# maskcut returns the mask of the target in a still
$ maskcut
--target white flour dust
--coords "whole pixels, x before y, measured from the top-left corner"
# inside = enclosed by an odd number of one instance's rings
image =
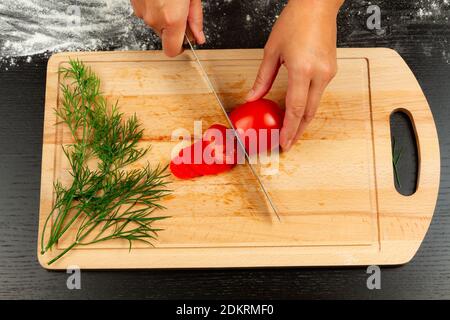
[[[448,16],[446,12],[444,14],[443,9],[444,7],[448,9],[448,7],[450,4],[450,0],[421,0],[419,2],[420,6],[416,13],[416,18],[421,19],[430,19],[434,20],[439,19],[439,20],[443,18],[442,15],[446,14],[444,17],[448,22]]]
[[[419,7],[415,14],[414,18],[424,23],[429,23],[435,25],[448,25],[450,16],[450,0],[419,0]],[[423,50],[424,56],[431,57],[433,54],[433,52],[440,52],[442,58],[445,63],[450,64],[450,52],[449,39],[445,36],[435,35],[434,38],[435,40],[432,46],[431,45],[421,44]]]
[[[36,54],[49,54],[60,51],[125,50],[131,50],[154,49],[160,46],[158,37],[139,19],[135,17],[129,0],[0,0],[0,64],[7,68],[15,65],[18,57],[30,57]],[[225,13],[229,8],[236,7],[243,14],[244,28],[250,30],[253,24],[257,22],[254,18],[264,19],[270,6],[281,6],[272,0],[250,0],[243,2],[232,0],[209,1],[204,0],[203,5],[205,16],[205,31],[208,41],[219,40],[215,45],[222,46],[221,35],[229,18]],[[19,61],[32,62],[31,58],[23,58]],[[265,22],[269,29],[274,20]]]
[[[7,68],[24,63],[33,63],[33,55],[40,54],[45,56],[57,51],[128,50],[143,50],[160,48],[159,39],[143,22],[134,16],[129,0],[0,0],[0,67]],[[449,25],[450,0],[420,0],[409,3],[405,0],[397,8],[391,4],[396,0],[378,0],[382,15],[383,27],[390,31],[380,35],[371,35],[365,27],[365,10],[372,1],[362,0],[347,1],[339,20],[339,38],[341,46],[358,46],[358,43],[372,41],[396,48],[401,52],[402,46],[407,39],[398,35],[407,35],[411,32],[409,27],[423,26],[430,32],[426,36],[432,40],[422,44],[414,42],[425,56],[441,53],[445,62],[450,63],[450,54],[448,33],[439,31]],[[205,33],[207,38],[206,48],[253,47],[262,47],[287,0],[203,0]]]
[[[156,39],[153,33],[138,19],[134,17],[129,0],[67,0],[63,1],[53,0],[1,0],[0,5],[0,57],[11,65],[14,65],[14,57],[23,56],[30,56],[39,53],[61,51],[86,50],[94,50],[105,48],[118,50],[137,49],[148,49],[153,47]],[[79,14],[71,8],[77,8],[72,6],[78,6]],[[26,61],[31,62],[28,58]]]

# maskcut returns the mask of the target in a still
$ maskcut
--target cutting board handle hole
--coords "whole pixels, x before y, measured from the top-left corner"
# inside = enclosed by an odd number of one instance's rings
[[[419,169],[419,161],[417,139],[412,118],[407,110],[401,108],[394,111],[390,116],[390,121],[392,160],[392,167],[394,180],[393,182],[397,191],[402,195],[407,196],[413,195],[417,189],[417,185]]]

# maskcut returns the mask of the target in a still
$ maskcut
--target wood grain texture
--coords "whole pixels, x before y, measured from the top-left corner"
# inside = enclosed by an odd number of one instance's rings
[[[450,209],[450,116],[448,110],[450,95],[448,88],[450,65],[441,51],[450,40],[448,22],[429,23],[436,18],[406,21],[401,18],[419,8],[420,2],[381,0],[384,17],[390,19],[383,24],[389,28],[387,35],[379,36],[367,30],[357,7],[354,12],[344,8],[339,19],[339,46],[360,47],[382,46],[396,48],[414,72],[429,102],[438,130],[441,155],[441,180],[438,201],[430,228],[417,254],[409,264],[396,267],[382,267],[382,290],[368,290],[366,286],[366,267],[336,268],[301,268],[150,270],[82,271],[82,290],[68,290],[66,286],[67,274],[63,272],[49,272],[39,266],[36,253],[38,225],[40,175],[45,88],[45,75],[48,57],[44,55],[33,56],[33,63],[27,63],[26,58],[18,59],[16,67],[0,72],[0,169],[0,298],[5,299],[239,299],[450,299],[450,217],[448,213]],[[227,7],[220,3],[218,12],[211,10],[205,15],[221,41],[209,41],[208,48],[262,48],[270,30],[265,23],[252,23],[250,31],[239,20],[239,15],[245,16],[236,0]],[[346,1],[347,6],[367,5],[362,1]],[[223,26],[223,31],[215,29],[217,18]],[[347,20],[357,20],[347,28]],[[274,9],[273,16],[280,13]]]
[[[60,269],[75,264],[83,268],[147,268],[342,265],[403,264],[413,257],[425,235],[433,214],[439,183],[439,147],[433,119],[424,95],[410,70],[398,54],[389,49],[340,49],[338,58],[339,72],[325,93],[315,120],[302,139],[289,153],[281,155],[278,175],[262,177],[282,214],[282,224],[273,220],[247,168],[241,166],[224,175],[185,181],[173,180],[174,195],[164,202],[172,218],[161,222],[162,231],[155,248],[140,246],[128,253],[127,243],[113,242],[75,250],[50,268]],[[149,160],[167,162],[175,142],[170,139],[171,131],[180,127],[190,129],[194,120],[203,120],[205,127],[215,122],[225,122],[189,52],[170,62],[159,52],[129,53],[66,53],[53,56],[48,65],[41,189],[41,228],[52,203],[52,186],[55,178],[64,181],[67,165],[61,155],[60,145],[71,141],[62,126],[55,126],[56,120],[52,110],[57,107],[59,79],[56,70],[70,58],[81,58],[98,74],[103,84],[102,90],[109,99],[120,99],[121,111],[136,113],[147,129],[143,144],[152,144]],[[200,51],[200,56],[227,107],[231,107],[242,101],[256,73],[262,54],[261,50]],[[403,197],[396,192],[393,181],[389,119],[391,112],[400,108],[408,112],[414,123],[420,154],[420,174],[417,191],[413,196]],[[287,77],[283,71],[278,77],[268,97],[280,103],[284,99]],[[54,251],[39,258],[42,265],[68,244],[63,240]]]

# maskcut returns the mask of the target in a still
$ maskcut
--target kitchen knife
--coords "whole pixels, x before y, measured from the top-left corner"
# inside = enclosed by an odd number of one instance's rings
[[[187,34],[185,36],[185,42],[188,46],[191,51],[196,62],[200,69],[203,76],[215,97],[233,133],[237,140],[239,147],[241,151],[245,155],[245,159],[252,173],[256,179],[260,188],[265,196],[272,210],[275,214],[280,222],[282,222],[277,209],[270,195],[264,185],[261,179],[253,166],[250,161],[249,156],[241,139],[230,119],[222,102],[218,94],[215,89],[213,84],[209,77],[198,56],[197,55],[192,43]]]

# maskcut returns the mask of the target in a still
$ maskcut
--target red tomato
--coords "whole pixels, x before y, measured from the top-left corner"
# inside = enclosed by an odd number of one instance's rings
[[[249,154],[270,150],[279,146],[279,139],[272,142],[271,135],[274,131],[272,130],[280,130],[282,126],[284,117],[284,110],[279,107],[275,102],[267,99],[260,99],[255,101],[245,103],[236,107],[230,114],[230,118],[233,125],[239,134],[243,142],[245,141],[245,145],[246,149]]]
[[[237,161],[236,142],[233,133],[224,126],[220,124],[215,124],[206,130],[202,137],[202,139],[181,150],[177,157],[172,160],[170,164],[170,169],[173,174],[179,178],[184,179],[189,179],[205,175],[211,175],[221,173],[230,170],[236,165]],[[284,111],[275,102],[265,99],[261,99],[256,101],[243,104],[238,106],[231,112],[230,117],[233,125],[240,135],[245,144],[246,149],[249,154],[253,154],[272,149],[278,147],[278,139],[274,142],[271,135],[273,130],[277,130],[277,135],[282,126],[284,115]]]
[[[216,124],[206,130],[201,140],[197,141],[190,146],[184,148],[179,152],[178,156],[173,159],[170,164],[170,171],[177,177],[183,179],[191,179],[199,176],[216,174],[227,171],[234,167],[236,163],[236,159],[235,144],[227,145],[227,129],[224,125]],[[233,138],[228,143],[234,143]]]
[[[197,170],[195,167],[194,158],[195,152],[200,144],[200,150],[204,149],[203,148],[203,141],[199,140],[190,146],[183,148],[175,158],[171,161],[170,165],[170,169],[173,174],[177,177],[181,179],[190,179],[202,175],[197,172]]]
[[[234,134],[230,131],[227,132],[227,127],[220,124],[215,124],[208,128],[205,132],[202,140],[206,142],[206,146],[203,150],[203,156],[202,171],[205,175],[218,173],[230,170],[236,163],[236,154],[235,150],[236,146],[234,142]]]

